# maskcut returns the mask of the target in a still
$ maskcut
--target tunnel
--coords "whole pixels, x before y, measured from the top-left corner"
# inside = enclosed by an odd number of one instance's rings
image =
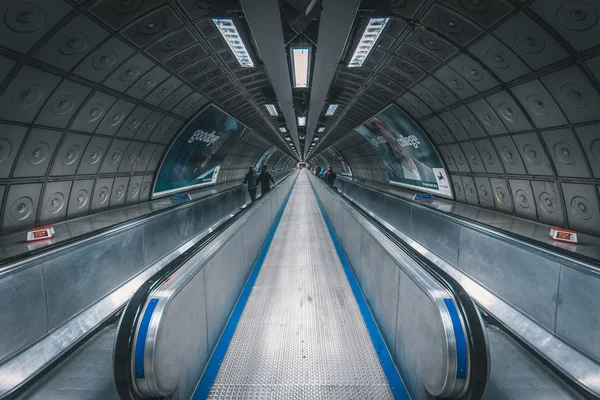
[[[548,400],[600,399],[600,0],[0,0],[0,399],[130,400],[157,399],[382,399]]]

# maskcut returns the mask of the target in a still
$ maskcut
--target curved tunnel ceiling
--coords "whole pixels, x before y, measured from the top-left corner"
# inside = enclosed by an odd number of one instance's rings
[[[376,182],[387,182],[383,164],[368,142],[352,130],[393,101],[419,122],[445,159],[459,201],[600,235],[600,146],[598,124],[600,120],[600,31],[598,2],[590,0],[362,0],[353,23],[340,24],[336,35],[349,35],[326,100],[341,104],[333,117],[324,117],[324,110],[311,110],[310,125],[297,150],[309,159],[333,144],[346,157],[354,175]],[[273,101],[275,91],[239,1],[168,0],[4,0],[0,5],[0,168],[0,209],[2,213],[2,234],[44,222],[146,200],[157,168],[167,147],[182,126],[206,104],[215,103],[255,131],[255,148],[245,153],[244,143],[234,148],[227,161],[232,172],[219,176],[234,180],[272,144],[293,156],[278,128],[283,119],[270,116],[263,104]],[[392,20],[362,68],[345,67],[371,11],[385,10]],[[244,35],[256,68],[241,68],[209,19],[221,12],[236,18]],[[342,7],[339,1],[321,0],[322,12],[303,25],[319,59],[319,36],[327,35],[327,7]],[[282,25],[286,43],[298,34],[283,13],[309,4],[308,0],[272,0],[282,11]],[[321,137],[312,153],[307,152],[313,135]],[[317,125],[326,129],[323,133],[313,132]]]
[[[273,123],[265,114],[262,105],[271,86],[258,59],[256,68],[241,68],[208,17],[216,12],[238,17],[242,13],[238,1],[92,0],[10,0],[0,2],[0,207],[2,234],[49,222],[54,222],[149,199],[155,172],[170,142],[184,124],[208,103],[216,103],[256,132],[233,150],[224,163],[221,179],[238,179],[271,143],[292,155]]]
[[[388,183],[385,172],[366,141],[351,130],[392,102],[396,103],[420,123],[442,155],[452,176],[456,200],[462,202],[552,224],[567,226],[584,232],[600,235],[600,21],[600,3],[596,1],[534,0],[456,0],[422,1],[401,0],[387,2],[394,17],[378,45],[362,68],[339,67],[332,89],[337,90],[342,112],[326,122],[327,131],[309,158],[335,143],[348,159],[354,174],[378,182]]]

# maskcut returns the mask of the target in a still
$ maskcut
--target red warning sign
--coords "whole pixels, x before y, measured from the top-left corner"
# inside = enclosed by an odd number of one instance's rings
[[[27,235],[27,242],[33,241],[49,239],[53,237],[55,233],[54,227],[51,224],[46,226],[38,227],[28,230]]]
[[[550,236],[555,240],[569,242],[574,243],[578,243],[578,240],[576,231],[571,230],[554,226],[550,230]]]

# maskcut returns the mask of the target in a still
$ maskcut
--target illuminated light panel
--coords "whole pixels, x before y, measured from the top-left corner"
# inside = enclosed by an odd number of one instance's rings
[[[287,142],[288,141],[291,141],[291,138],[290,137],[286,137]]]
[[[294,86],[296,88],[307,88],[309,81],[310,61],[310,57],[311,49],[307,47],[297,47],[291,49],[292,67],[293,68]]]
[[[284,127],[279,127],[279,131],[282,133],[286,133],[287,131],[288,130]]]
[[[230,49],[242,67],[249,68],[253,68],[254,64],[246,47],[232,19],[230,18],[213,18],[212,20],[222,36],[227,43]]]
[[[276,108],[274,104],[265,104],[265,106],[272,117],[273,116],[278,116],[278,113]]]
[[[325,127],[319,127],[318,129],[318,133],[321,133],[325,131]]]
[[[302,116],[303,117],[298,116],[300,117],[297,117],[298,126],[303,127],[306,125],[306,117]]]
[[[313,137],[315,138],[312,140],[317,141],[320,139],[318,137]]]
[[[347,68],[361,67],[369,55],[382,32],[389,21],[389,17],[385,17],[381,18],[370,18],[361,38],[349,63]]]
[[[325,115],[328,116],[333,116],[339,105],[340,104],[330,104],[327,110]]]

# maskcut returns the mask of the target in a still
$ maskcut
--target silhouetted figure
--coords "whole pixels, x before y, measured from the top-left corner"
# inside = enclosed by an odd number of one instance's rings
[[[331,166],[330,166],[327,171],[327,174],[325,179],[327,184],[333,187],[334,182],[337,176],[333,171]]]
[[[251,202],[254,202],[256,200],[257,182],[257,175],[255,174],[254,167],[249,167],[249,171],[245,176],[245,180],[244,178],[243,184],[248,184],[248,191],[251,198]]]
[[[271,188],[270,183],[272,182],[274,186],[275,184],[275,180],[274,182],[273,178],[270,173],[267,172],[267,166],[263,165],[261,169],[261,172],[258,177],[257,182],[257,187],[259,183],[261,186],[261,196],[265,195],[269,192]]]

